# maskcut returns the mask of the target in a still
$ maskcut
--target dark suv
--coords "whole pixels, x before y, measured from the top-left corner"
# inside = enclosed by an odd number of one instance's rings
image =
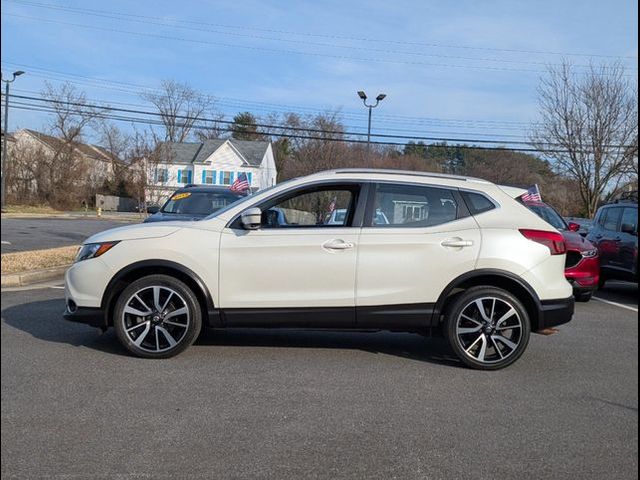
[[[607,280],[616,279],[634,282],[638,282],[638,203],[636,194],[635,198],[631,196],[600,207],[596,215],[593,226],[587,237],[599,250],[601,262],[600,286],[602,287]]]

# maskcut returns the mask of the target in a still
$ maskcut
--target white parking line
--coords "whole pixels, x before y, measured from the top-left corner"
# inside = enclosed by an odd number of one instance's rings
[[[603,299],[599,297],[594,296],[592,299],[611,305],[619,307],[625,309],[633,311],[637,313],[638,313],[638,309],[630,306],[615,302]]]
[[[1,241],[1,244],[4,245],[12,245],[12,243],[8,241]]]

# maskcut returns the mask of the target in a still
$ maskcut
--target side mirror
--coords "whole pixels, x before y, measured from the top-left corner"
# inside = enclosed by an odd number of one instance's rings
[[[578,232],[580,229],[580,225],[577,223],[573,222],[569,222],[568,226],[570,231],[574,232]]]
[[[250,208],[241,213],[241,222],[243,226],[246,230],[256,230],[260,228],[262,221],[262,212],[259,208],[253,207],[255,208]]]
[[[621,226],[621,232],[633,235],[637,235],[637,230],[635,225],[628,223],[623,223]]]

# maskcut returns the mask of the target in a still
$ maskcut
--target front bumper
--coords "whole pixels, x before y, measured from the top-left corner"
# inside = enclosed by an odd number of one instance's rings
[[[541,330],[567,323],[572,319],[575,307],[575,301],[573,296],[563,299],[543,300],[540,307],[538,323],[538,329]]]

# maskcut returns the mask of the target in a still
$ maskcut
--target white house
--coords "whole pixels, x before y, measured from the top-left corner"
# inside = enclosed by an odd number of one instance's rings
[[[232,139],[212,139],[204,142],[184,143],[167,142],[160,145],[163,160],[148,165],[149,185],[147,200],[160,201],[167,197],[176,189],[189,184],[216,185],[231,185],[241,172],[246,173],[252,190],[257,191],[275,184],[277,173],[272,144],[267,141],[247,141]]]

